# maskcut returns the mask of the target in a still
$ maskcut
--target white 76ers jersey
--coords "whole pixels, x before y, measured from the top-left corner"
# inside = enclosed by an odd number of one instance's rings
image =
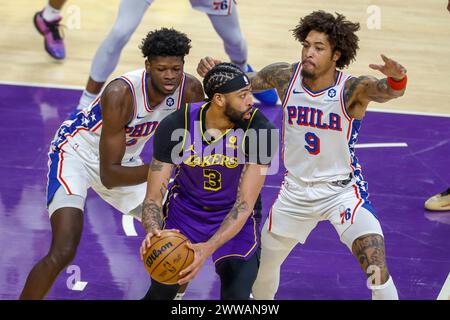
[[[167,96],[160,104],[154,107],[150,107],[148,98],[147,85],[149,78],[144,68],[124,74],[119,78],[128,84],[133,96],[133,116],[130,122],[125,126],[126,134],[126,150],[122,162],[123,163],[139,157],[145,144],[154,133],[160,121],[180,107],[182,101],[185,82],[185,74],[182,75],[181,83],[172,95]],[[59,148],[61,149],[69,147],[76,149],[81,148],[89,151],[96,155],[99,155],[99,143],[102,125],[102,114],[99,96],[89,107],[73,115],[63,123],[52,142],[52,148]]]
[[[343,94],[345,83],[351,76],[338,71],[334,85],[319,92],[312,92],[303,83],[301,73],[301,65],[299,62],[292,77],[283,102],[283,157],[285,166],[289,174],[304,182],[333,181],[347,179],[352,172],[357,180],[362,180],[360,167],[354,153],[354,149],[361,121],[351,118],[347,113]]]

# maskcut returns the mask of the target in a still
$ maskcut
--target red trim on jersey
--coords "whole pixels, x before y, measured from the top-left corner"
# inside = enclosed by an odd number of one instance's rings
[[[136,92],[133,84],[129,79],[124,76],[122,76],[119,78],[125,80],[131,89],[133,94],[134,101],[133,102],[133,116],[130,122],[137,116],[137,101]]]
[[[352,214],[351,224],[353,224],[354,223],[354,219],[356,212],[359,208],[361,205],[363,201],[359,194],[359,192],[357,187],[354,183],[353,187],[355,191],[356,198],[360,200],[359,201],[355,207]]]
[[[269,212],[269,223],[268,230],[271,231],[272,229],[272,206]]]
[[[340,103],[342,112],[347,120],[350,121],[351,121],[352,118],[351,117],[347,112],[346,108],[346,104],[344,94],[345,84],[344,84],[341,90],[340,95]],[[349,76],[344,82],[345,82],[352,77],[350,76]]]
[[[350,137],[351,130],[350,129],[352,128],[353,120],[352,118],[349,123],[347,132],[346,136],[347,142],[349,141]]]
[[[301,85],[305,92],[312,97],[318,97],[322,95],[328,91],[330,89],[338,85],[342,77],[342,73],[343,74],[341,71],[337,71],[338,73],[336,77],[335,82],[332,86],[326,88],[316,93],[309,90],[303,83],[303,81],[301,81]]]
[[[97,96],[97,98],[88,106],[92,106],[95,105],[100,101],[101,97],[101,95]]]
[[[180,84],[178,96],[177,107],[176,109],[178,110],[182,101],[182,96],[184,96],[185,79],[185,75],[183,72],[182,77]]]
[[[62,168],[64,159],[63,155],[64,151],[63,152],[62,147],[68,142],[67,138],[68,136],[73,137],[81,130],[88,131],[90,130],[84,127],[79,127],[71,134],[66,134],[63,136],[67,139],[65,141],[61,143],[57,146],[60,150],[61,152],[59,156],[60,162],[59,160],[58,167],[58,180],[59,180],[61,184],[63,184],[67,192],[71,195],[73,194],[68,185],[62,177]]]
[[[338,85],[339,85],[341,81],[343,76],[343,72],[337,71],[340,73],[338,79],[337,83],[335,84]]]
[[[310,91],[306,88],[306,85],[305,87],[302,80],[301,82],[301,86],[303,89],[309,96],[314,97],[318,97],[324,94],[325,94],[326,90],[323,91],[319,93],[315,94]]]
[[[58,179],[60,182],[64,187],[69,195],[71,195],[73,194],[68,185],[62,177],[62,170],[64,158],[63,153],[64,155],[64,151],[61,150],[59,157],[60,160],[58,164]]]
[[[230,0],[229,2],[229,6],[228,15],[232,14],[231,13],[232,6],[233,0]]]
[[[147,95],[146,78],[146,72],[144,69],[141,79],[141,86],[144,99],[144,106],[147,111],[148,112],[152,112],[151,108],[147,99]]]
[[[95,127],[91,128],[91,131],[94,132],[100,127],[102,126],[102,121],[103,120],[99,121],[97,125]]]

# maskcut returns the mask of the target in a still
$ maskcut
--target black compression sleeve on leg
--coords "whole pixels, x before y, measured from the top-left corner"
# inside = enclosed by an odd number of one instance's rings
[[[239,259],[231,259],[223,261],[216,266],[216,273],[220,276],[221,282],[221,300],[247,300],[249,299],[252,287],[257,275],[259,267],[259,258],[260,254],[258,249],[250,259],[246,261]]]
[[[151,285],[148,291],[144,297],[143,296],[142,300],[173,300],[175,297],[180,287],[181,286],[177,284],[173,285],[168,285],[160,283],[152,279],[151,281]]]

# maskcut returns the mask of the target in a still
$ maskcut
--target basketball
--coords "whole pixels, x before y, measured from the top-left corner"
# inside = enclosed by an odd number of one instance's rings
[[[194,256],[193,250],[189,249],[186,245],[191,242],[185,236],[178,232],[163,230],[162,229],[160,237],[153,236],[151,239],[151,246],[147,251],[144,257],[144,265],[151,277],[157,282],[165,284],[176,284],[179,279],[179,272],[189,266],[193,262]]]

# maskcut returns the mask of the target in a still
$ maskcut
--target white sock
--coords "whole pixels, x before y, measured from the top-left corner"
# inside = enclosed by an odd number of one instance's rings
[[[399,299],[398,295],[397,290],[391,276],[390,276],[389,280],[385,283],[381,285],[372,285],[368,287],[372,290],[372,300],[397,300]]]
[[[56,20],[60,18],[61,18],[60,10],[54,8],[49,5],[46,5],[44,9],[42,15],[44,20],[48,21],[47,22]]]
[[[97,96],[97,94],[92,94],[85,90],[83,90],[83,92],[80,98],[79,103],[77,107],[77,110],[81,110],[86,108],[94,101]]]

